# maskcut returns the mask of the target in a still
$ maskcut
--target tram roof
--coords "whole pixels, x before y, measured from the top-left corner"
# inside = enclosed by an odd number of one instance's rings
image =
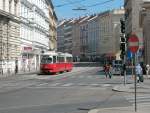
[[[54,51],[48,51],[43,54],[44,55],[57,55],[59,54]]]

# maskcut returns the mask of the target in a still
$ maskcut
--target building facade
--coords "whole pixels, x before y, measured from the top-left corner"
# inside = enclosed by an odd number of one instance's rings
[[[149,38],[150,34],[149,30],[150,28],[150,0],[148,1],[149,0],[145,0],[145,2],[144,0],[142,4],[141,7],[142,5],[142,10],[140,12],[140,25],[142,29],[143,27],[143,32],[144,46],[144,63],[146,64],[150,64],[150,50],[149,52],[150,48],[150,36]]]
[[[57,21],[58,19],[54,10],[54,7],[51,1],[52,0],[48,0],[49,2],[48,6],[49,10],[49,21],[50,23],[49,28],[50,38],[49,42],[50,40],[49,45],[49,49],[52,50],[56,51],[57,49],[57,30],[56,29],[57,25]]]
[[[97,54],[101,56],[115,57],[118,57],[116,56],[117,54],[120,50],[120,33],[121,35],[120,28],[120,19],[124,17],[124,9],[116,9],[118,10],[107,11],[103,13],[99,14],[98,18],[99,18],[98,22],[99,26],[98,25],[99,35],[97,41],[98,39],[97,50]]]
[[[78,61],[80,58],[80,61],[95,61],[95,59],[102,58],[100,57],[104,58],[104,56],[113,56],[118,58],[117,54],[120,52],[120,33],[121,35],[120,28],[120,18],[123,18],[124,16],[124,9],[119,9],[117,10],[107,11],[102,13],[88,16],[81,17],[76,19],[68,20],[66,20],[66,23],[64,22],[61,27],[59,25],[58,30],[59,28],[58,34],[60,34],[59,37],[61,37],[61,41],[58,37],[58,41],[60,46],[58,47],[62,47],[63,45],[67,48],[63,49],[67,51],[64,52],[68,52],[72,53],[75,59],[75,61]],[[72,40],[68,47],[68,44],[65,40],[62,44],[62,39],[67,40]],[[68,50],[70,49],[73,51],[72,52]],[[69,38],[67,38],[68,36],[69,34]],[[64,32],[59,32],[62,31]]]
[[[64,26],[66,22],[66,20],[62,20],[64,21],[59,22],[57,26],[57,51],[62,52],[64,52],[65,47],[64,46],[65,43],[64,42],[65,38],[64,40]]]
[[[141,28],[139,22],[140,24],[139,16],[140,18],[141,3],[142,5],[143,0],[124,0],[125,14],[125,23],[126,29],[125,27],[126,31],[125,29],[126,34],[125,32],[127,38],[133,33],[134,33],[138,36],[139,40],[139,43],[140,49],[143,49],[143,44],[144,46],[143,41],[143,29]]]
[[[93,16],[91,19],[88,20],[88,44],[89,48],[88,49],[88,55],[91,60],[94,61],[94,58],[95,60],[98,54],[97,48],[98,44],[98,40],[100,35],[98,34],[100,34],[99,29],[99,25],[101,24],[98,24],[98,15]]]
[[[0,74],[1,76],[10,75],[15,73],[15,70],[18,65],[18,61],[20,54],[20,36],[19,38],[20,32],[19,28],[20,29],[19,8],[20,0],[1,0],[0,3]]]
[[[20,32],[21,42],[21,56],[19,64],[19,70],[22,71],[29,71],[38,70],[39,68],[40,61],[40,57],[41,53],[50,49],[53,50],[56,48],[56,22],[57,18],[53,10],[53,8],[52,4],[50,0],[21,0],[20,16],[21,18]]]

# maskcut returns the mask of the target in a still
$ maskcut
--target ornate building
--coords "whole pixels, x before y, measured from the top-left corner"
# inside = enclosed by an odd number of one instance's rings
[[[19,65],[19,70],[23,71],[38,70],[39,68],[40,60],[40,56],[42,52],[49,50],[49,49],[54,50],[56,49],[56,22],[57,18],[55,14],[51,0],[21,0],[21,8],[20,12],[21,20],[21,29],[20,27],[21,36],[20,34],[21,40],[21,49],[22,49],[21,53],[21,57]]]
[[[10,75],[14,73],[15,73],[15,67],[17,66],[20,53],[20,39],[19,34],[20,29],[19,8],[19,0],[0,0],[0,74],[1,76]]]

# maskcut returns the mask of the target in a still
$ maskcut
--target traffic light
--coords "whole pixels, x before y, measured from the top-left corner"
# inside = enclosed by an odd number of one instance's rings
[[[122,58],[123,60],[126,53],[126,40],[124,34],[122,37],[121,35],[120,44],[120,48],[121,52],[120,56],[121,60]]]
[[[125,21],[122,19],[120,19],[121,27],[121,33],[125,33]]]

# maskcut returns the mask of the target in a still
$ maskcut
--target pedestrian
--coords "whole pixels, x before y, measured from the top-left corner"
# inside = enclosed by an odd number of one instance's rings
[[[146,75],[146,65],[142,63],[141,62],[142,71],[143,75]]]
[[[106,79],[107,77],[107,72],[106,71],[107,65],[106,63],[103,67],[104,72],[105,74]]]
[[[110,65],[108,64],[106,64],[105,69],[105,73],[106,79],[109,75],[109,78],[111,78],[110,67]]]
[[[146,72],[147,78],[148,78],[150,67],[148,63],[146,66]]]
[[[144,79],[142,73],[142,68],[140,64],[137,64],[135,68],[135,69],[137,80],[138,84],[140,82],[144,82]]]

